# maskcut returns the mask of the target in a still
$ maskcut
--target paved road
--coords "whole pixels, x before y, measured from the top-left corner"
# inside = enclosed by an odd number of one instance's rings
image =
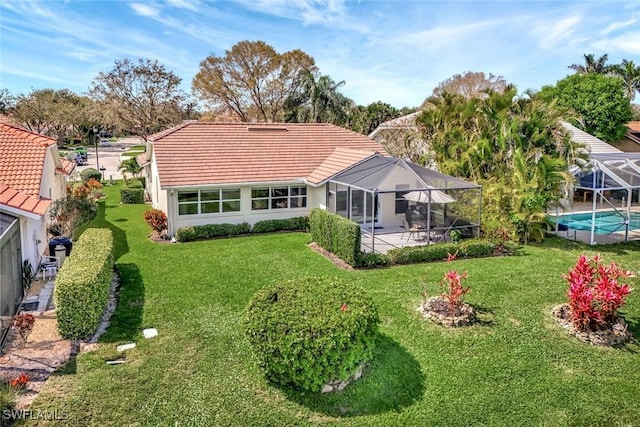
[[[122,175],[118,170],[121,160],[120,156],[126,149],[134,145],[142,144],[142,140],[137,137],[124,138],[112,143],[112,147],[98,147],[98,154],[96,157],[96,147],[87,147],[87,156],[88,154],[87,164],[76,168],[78,172],[88,168],[99,169],[101,167],[105,167],[104,176],[105,181],[122,179]]]

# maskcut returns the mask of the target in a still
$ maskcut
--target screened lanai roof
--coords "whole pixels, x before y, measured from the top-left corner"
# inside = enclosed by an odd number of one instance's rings
[[[409,184],[409,188],[403,188],[403,190],[442,190],[482,188],[479,185],[423,167],[414,164],[401,159],[379,155],[375,155],[365,160],[348,168],[332,177],[329,181],[367,191],[381,193],[398,191],[396,185],[400,183]]]
[[[599,189],[615,190],[618,189],[640,189],[640,153],[624,153],[620,154],[592,154],[587,170],[576,171],[576,177],[579,181],[575,184],[577,188],[594,190]]]

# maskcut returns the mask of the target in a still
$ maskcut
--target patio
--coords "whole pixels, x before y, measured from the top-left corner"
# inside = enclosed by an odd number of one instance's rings
[[[457,229],[467,237],[479,236],[481,209],[481,186],[396,158],[375,155],[347,169],[328,180],[327,210],[354,221],[360,225],[362,230],[362,249],[367,252],[383,253],[393,248],[429,244],[445,240],[453,229]],[[403,236],[408,228],[419,223],[421,229],[420,237],[417,230]],[[432,230],[428,234],[423,230]]]

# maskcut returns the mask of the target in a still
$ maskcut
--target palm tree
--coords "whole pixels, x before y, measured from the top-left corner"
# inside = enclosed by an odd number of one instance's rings
[[[127,179],[126,175],[127,173],[131,174],[136,179],[142,171],[142,167],[138,163],[135,157],[130,158],[121,162],[119,166],[119,171],[122,172],[125,183]]]
[[[298,95],[297,100],[290,101],[295,104],[295,115],[294,120],[303,123],[330,123],[338,125],[342,125],[347,122],[348,112],[354,102],[337,91],[341,87],[346,83],[344,81],[336,82],[329,76],[324,75],[320,76],[316,79],[315,75],[311,73],[307,73],[305,77],[301,93]]]
[[[626,96],[632,101],[635,99],[636,92],[640,90],[640,66],[636,66],[633,61],[624,59],[621,64],[612,66],[612,74],[622,79]]]
[[[584,65],[578,64],[573,64],[568,67],[573,70],[580,74],[594,73],[597,74],[606,74],[610,72],[611,66],[606,64],[608,60],[608,54],[604,54],[597,59],[596,60],[594,54],[583,54],[585,61]]]

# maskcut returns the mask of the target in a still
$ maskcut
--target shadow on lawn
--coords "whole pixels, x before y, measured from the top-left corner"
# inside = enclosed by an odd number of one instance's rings
[[[406,349],[388,336],[381,335],[378,342],[373,360],[369,363],[362,378],[348,385],[344,391],[325,394],[302,394],[298,391],[287,389],[282,389],[283,393],[290,399],[314,411],[327,415],[339,417],[349,417],[380,413],[391,411],[398,411],[402,408],[409,406],[422,397],[425,387],[425,380],[420,365]]]
[[[120,286],[118,292],[118,300],[117,307],[110,320],[110,325],[105,334],[100,338],[100,342],[125,342],[134,341],[140,332],[140,327],[142,323],[144,303],[145,288],[143,279],[136,264],[116,264],[116,268],[118,272],[120,280]]]

